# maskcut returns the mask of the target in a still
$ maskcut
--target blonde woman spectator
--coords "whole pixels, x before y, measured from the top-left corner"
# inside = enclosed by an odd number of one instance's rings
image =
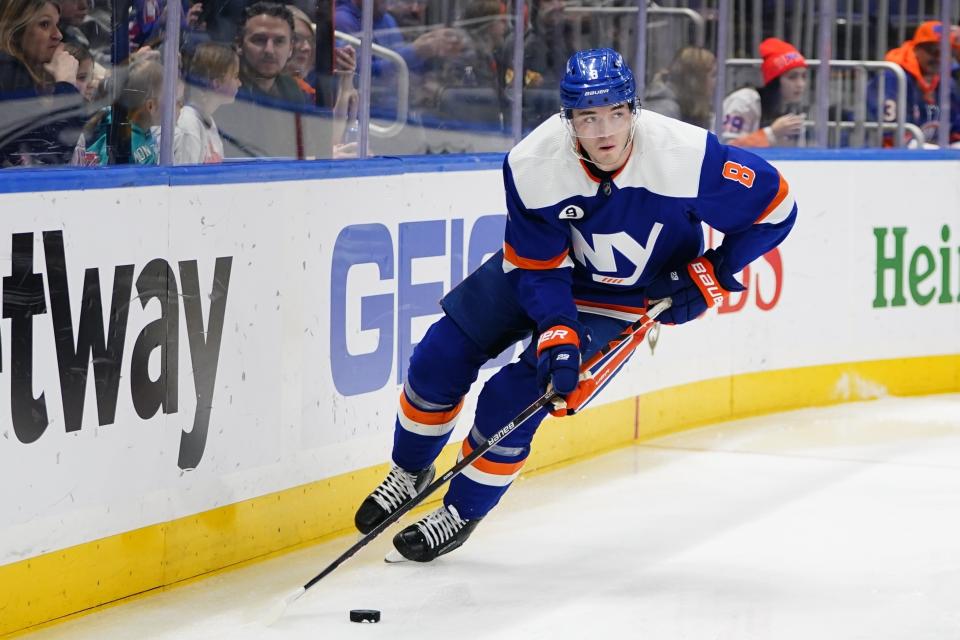
[[[294,18],[293,51],[284,71],[296,80],[301,90],[314,102],[316,93],[316,76],[314,72],[316,61],[316,37],[314,25],[308,16],[298,7],[292,5],[288,7]]]
[[[357,145],[355,140],[345,140],[344,135],[349,124],[356,120],[359,97],[354,85],[353,80],[356,69],[356,54],[352,46],[347,45],[340,47],[334,47],[334,73],[336,81],[332,119],[334,144],[333,158],[346,158],[357,157]],[[316,37],[314,24],[302,10],[293,5],[289,7],[294,19],[293,53],[285,68],[284,72],[293,78],[308,98],[310,103],[316,103],[318,84],[322,79],[315,73],[316,55]],[[326,100],[318,101],[325,104]]]
[[[686,47],[679,50],[667,70],[657,74],[646,94],[643,104],[644,109],[656,112],[710,130],[712,123],[712,100],[717,77],[717,68],[715,56],[709,50],[697,47]]]
[[[223,143],[213,115],[221,106],[233,103],[240,85],[239,72],[239,58],[234,49],[224,44],[211,42],[198,45],[188,63],[186,77],[187,85],[186,102],[179,116],[174,146],[174,160],[176,164],[202,164],[222,162],[224,156]]]
[[[0,103],[0,166],[46,164],[64,164],[68,162],[82,126],[83,102],[76,85],[79,62],[62,48],[62,34],[57,27],[60,13],[57,4],[44,0],[4,0],[0,5]]]
[[[727,96],[723,103],[722,141],[734,145],[747,147],[796,146],[802,137],[805,117],[803,104],[808,80],[807,61],[790,43],[774,38],[768,38],[760,44],[759,51],[763,61],[761,67],[764,85],[760,88],[746,87],[738,90]]]

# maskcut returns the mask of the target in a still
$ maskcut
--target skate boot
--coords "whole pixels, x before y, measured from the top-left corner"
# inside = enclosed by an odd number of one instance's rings
[[[463,520],[454,507],[443,505],[413,524],[405,528],[394,537],[393,544],[399,555],[408,560],[419,562],[428,562],[461,546],[468,538],[481,519]],[[388,561],[394,561],[398,558],[388,557]]]
[[[367,534],[397,510],[403,503],[421,493],[435,477],[435,468],[432,464],[429,468],[416,472],[411,473],[397,466],[393,466],[385,479],[362,503],[355,514],[355,526],[362,534]]]

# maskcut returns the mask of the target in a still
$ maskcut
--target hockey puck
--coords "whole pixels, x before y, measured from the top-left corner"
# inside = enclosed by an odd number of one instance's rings
[[[350,621],[360,623],[367,622],[374,623],[378,623],[381,617],[381,613],[379,610],[365,609],[355,609],[350,611]]]

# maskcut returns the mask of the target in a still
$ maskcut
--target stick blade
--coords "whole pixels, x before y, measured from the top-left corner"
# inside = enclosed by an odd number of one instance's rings
[[[395,549],[391,549],[385,556],[384,561],[389,564],[407,562],[408,560],[403,556]]]
[[[274,603],[266,613],[261,617],[260,621],[264,626],[269,627],[276,623],[285,613],[288,607],[302,596],[306,591],[304,587],[301,587]]]

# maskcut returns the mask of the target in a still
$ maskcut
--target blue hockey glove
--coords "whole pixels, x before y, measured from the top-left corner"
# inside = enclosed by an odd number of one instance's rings
[[[590,338],[588,329],[578,322],[563,318],[559,318],[552,322],[545,322],[537,342],[537,381],[540,392],[545,392],[550,382],[557,394],[564,395],[572,392],[577,386],[579,379],[580,358],[581,348],[589,344]]]
[[[722,302],[730,292],[738,292],[746,290],[723,265],[723,256],[711,249],[687,265],[686,269],[671,271],[661,275],[648,286],[645,293],[648,301],[660,300],[668,297],[672,299],[672,306],[658,317],[659,321],[666,324],[682,324],[700,316],[709,308]]]

